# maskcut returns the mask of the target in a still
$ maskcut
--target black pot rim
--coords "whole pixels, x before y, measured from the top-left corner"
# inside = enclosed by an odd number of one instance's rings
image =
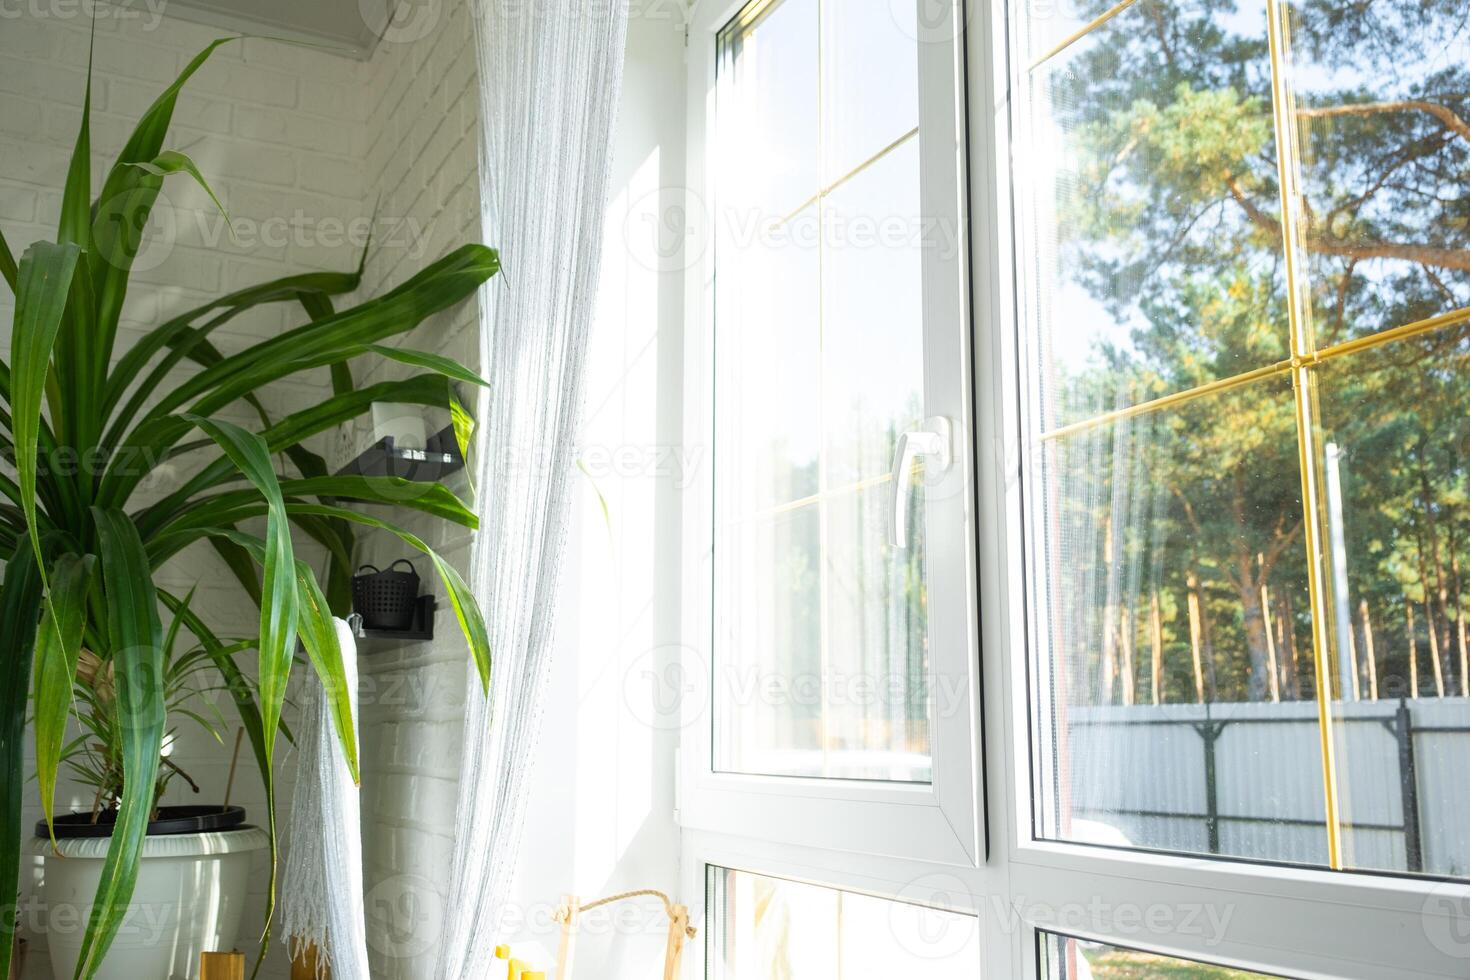
[[[243,807],[233,805],[228,807],[193,805],[160,807],[160,818],[149,823],[147,833],[149,837],[170,836],[216,832],[243,828],[247,814]],[[55,817],[55,835],[57,840],[106,838],[111,836],[116,818],[115,810],[102,813],[94,824],[91,812],[60,814]],[[35,833],[38,838],[49,838],[50,834],[46,821],[37,821]]]

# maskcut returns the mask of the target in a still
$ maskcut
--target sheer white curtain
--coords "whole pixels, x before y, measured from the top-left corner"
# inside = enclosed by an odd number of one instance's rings
[[[489,287],[482,320],[482,361],[490,386],[480,409],[481,437],[475,475],[481,524],[472,559],[472,584],[485,610],[494,661],[490,698],[483,698],[471,667],[453,869],[438,974],[444,980],[479,980],[493,953],[495,919],[515,866],[530,769],[534,763],[568,510],[568,484],[583,401],[583,363],[598,278],[613,123],[620,93],[628,15],[627,0],[474,0],[484,143],[481,165],[485,241],[501,249],[503,272]]]

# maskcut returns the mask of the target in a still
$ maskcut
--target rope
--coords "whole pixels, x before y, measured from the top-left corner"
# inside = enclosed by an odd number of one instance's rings
[[[668,895],[660,891],[652,889],[641,889],[615,894],[578,907],[575,912],[579,915],[610,904],[637,897],[656,897],[662,901],[667,915],[671,922],[678,921],[678,916],[674,909],[674,904]],[[564,904],[555,915],[555,921],[568,922],[573,912]],[[697,929],[686,924],[685,931],[689,939],[693,939],[697,934]]]

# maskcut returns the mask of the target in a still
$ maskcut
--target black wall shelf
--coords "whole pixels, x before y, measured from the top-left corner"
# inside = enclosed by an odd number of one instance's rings
[[[359,619],[355,634],[359,640],[378,641],[386,643],[398,643],[431,641],[434,637],[434,621],[437,608],[436,598],[432,593],[417,597],[413,620],[409,628],[401,631],[369,629],[361,626]]]
[[[338,476],[395,477],[415,482],[434,483],[464,468],[465,462],[459,450],[453,427],[447,427],[429,438],[424,449],[397,448],[391,436],[380,440],[338,471]]]

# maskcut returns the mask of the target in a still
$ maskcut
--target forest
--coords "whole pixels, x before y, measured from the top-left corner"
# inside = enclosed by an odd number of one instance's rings
[[[1039,372],[1032,509],[1053,664],[1063,665],[1071,704],[1135,704],[1309,699],[1316,696],[1302,466],[1315,468],[1329,621],[1318,624],[1338,672],[1333,696],[1348,699],[1463,696],[1470,692],[1470,470],[1470,6],[1459,0],[1310,0],[1290,5],[1274,74],[1265,0],[1142,0],[1029,70],[1037,107],[1026,123],[1055,153],[1033,193],[1040,289],[1033,343]],[[1303,459],[1291,365],[1306,362],[1316,452]],[[1283,158],[1295,202],[1286,212],[1298,249],[1290,251],[1283,216]],[[1092,1],[1071,12],[1082,24],[1111,5]],[[1278,129],[1296,145],[1283,155]]]

